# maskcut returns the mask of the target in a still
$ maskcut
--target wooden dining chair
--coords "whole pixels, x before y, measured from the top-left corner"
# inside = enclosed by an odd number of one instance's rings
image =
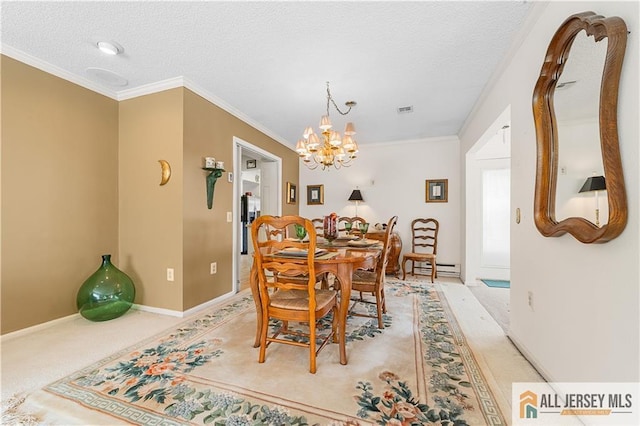
[[[310,363],[309,372],[316,373],[316,355],[332,340],[337,342],[338,310],[338,299],[336,290],[317,289],[314,259],[316,248],[316,232],[310,220],[297,216],[272,217],[274,216],[260,216],[252,225],[252,234],[255,252],[255,259],[258,278],[258,288],[262,313],[262,324],[260,334],[260,342],[259,363],[265,362],[267,347],[273,342],[309,348]],[[304,226],[308,235],[308,241],[301,242],[294,239],[258,239],[263,227],[283,230],[295,224]],[[317,321],[333,313],[331,331],[321,335],[317,333]],[[293,330],[288,327],[288,321],[308,323],[309,333]],[[293,257],[277,254],[287,250],[306,251],[306,255]],[[270,334],[269,325],[270,318],[281,322]],[[288,277],[305,277],[306,279],[288,279]],[[291,335],[299,337],[294,339],[285,339]]]
[[[439,228],[439,222],[433,218],[419,218],[412,221],[411,225],[412,237],[412,245],[411,252],[404,255],[402,260],[403,280],[406,278],[406,262],[411,261],[411,275],[415,275],[415,266],[416,262],[429,262],[431,266],[431,282],[433,283],[437,275],[436,254],[437,256],[437,243]]]
[[[322,235],[323,233],[324,219],[322,218],[312,218],[311,221],[316,231],[317,235]]]
[[[359,270],[354,273],[352,279],[352,292],[359,292],[359,296],[352,297],[353,302],[349,310],[349,315],[377,318],[379,330],[384,328],[382,314],[386,312],[386,306],[384,288],[386,277],[386,269],[391,249],[391,236],[397,222],[398,216],[393,216],[388,223],[383,242],[382,252],[378,260],[375,270],[371,271]],[[358,303],[371,304],[376,304],[376,315],[360,313],[355,311],[354,308]],[[364,293],[370,293],[376,300],[371,300],[364,298]]]
[[[359,228],[359,224],[367,222],[363,217],[353,216],[355,217],[338,217],[338,231],[341,236],[349,232],[353,234],[360,234]],[[351,228],[349,230],[347,224],[350,224]]]

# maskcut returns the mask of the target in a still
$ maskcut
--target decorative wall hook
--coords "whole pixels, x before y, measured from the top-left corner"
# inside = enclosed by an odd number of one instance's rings
[[[165,160],[158,160],[160,164],[161,168],[161,180],[159,185],[161,186],[166,184],[169,180],[171,176],[171,168],[169,163]]]

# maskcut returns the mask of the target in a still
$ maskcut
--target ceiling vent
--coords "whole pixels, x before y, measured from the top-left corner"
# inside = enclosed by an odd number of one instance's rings
[[[413,106],[404,106],[402,107],[398,107],[397,110],[398,114],[412,113],[413,111]]]

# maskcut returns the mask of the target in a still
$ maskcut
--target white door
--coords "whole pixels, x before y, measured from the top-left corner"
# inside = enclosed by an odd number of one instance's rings
[[[480,266],[480,278],[508,279],[510,266],[510,168],[484,168],[481,175],[482,185],[482,228]]]

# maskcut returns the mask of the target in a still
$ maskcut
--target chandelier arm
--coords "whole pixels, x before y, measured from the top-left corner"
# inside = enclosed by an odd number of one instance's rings
[[[326,106],[327,112],[327,116],[329,116],[329,102],[331,102],[336,110],[342,115],[346,115],[351,111],[352,107],[353,106],[349,106],[348,110],[345,112],[341,111],[332,97],[331,92],[330,94],[329,82],[327,82],[327,108]]]

